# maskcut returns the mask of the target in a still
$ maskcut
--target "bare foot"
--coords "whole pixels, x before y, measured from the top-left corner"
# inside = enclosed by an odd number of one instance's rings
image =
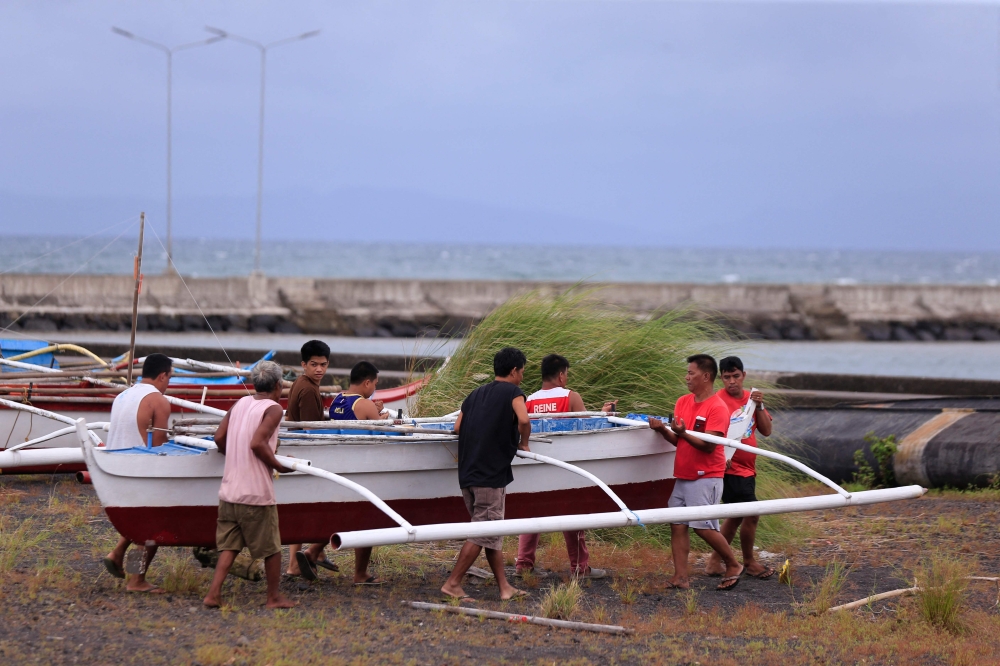
[[[216,596],[210,594],[203,599],[203,605],[208,608],[219,608],[221,605],[221,600]]]
[[[725,566],[721,558],[714,551],[709,555],[705,570],[706,575],[711,576],[721,576],[726,570]]]
[[[506,591],[501,593],[500,600],[508,600],[530,596],[529,592],[512,587],[511,587]]]
[[[273,599],[269,599],[266,604],[266,609],[288,609],[296,607],[297,603],[279,594]]]
[[[462,587],[460,586],[451,586],[446,582],[441,589],[441,593],[448,597],[461,599],[467,596]]]
[[[689,589],[690,587],[689,581],[686,579],[680,579],[676,577],[673,577],[667,580],[667,589]]]
[[[126,590],[129,592],[156,594],[166,594],[165,590],[146,581],[136,582],[130,582],[126,586]]]

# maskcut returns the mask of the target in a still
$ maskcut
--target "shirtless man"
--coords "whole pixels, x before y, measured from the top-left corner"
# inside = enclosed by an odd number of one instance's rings
[[[146,357],[143,363],[141,382],[120,393],[115,399],[112,405],[106,448],[110,450],[149,446],[148,429],[152,427],[152,446],[160,446],[168,440],[167,430],[171,408],[164,396],[172,374],[172,360],[163,354],[155,353]],[[145,573],[157,551],[157,546],[146,546],[142,573],[129,575],[126,585],[127,591],[160,594],[166,591],[145,580]],[[110,574],[118,578],[126,578],[123,563],[126,551],[132,542],[121,536],[117,545],[102,561]]]
[[[368,361],[359,361],[351,370],[348,390],[340,393],[333,400],[329,413],[331,420],[375,420],[380,418],[384,407],[381,401],[371,399],[376,390],[378,382],[378,370],[375,365]],[[324,544],[315,544],[294,554],[301,575],[308,580],[316,580],[316,567],[323,552]],[[381,585],[383,581],[368,573],[372,547],[355,549],[355,562],[354,585]]]

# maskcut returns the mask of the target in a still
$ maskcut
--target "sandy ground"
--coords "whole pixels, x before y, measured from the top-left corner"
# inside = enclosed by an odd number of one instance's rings
[[[321,573],[316,583],[286,578],[281,588],[300,605],[290,612],[264,610],[264,584],[228,578],[224,610],[210,611],[200,605],[211,575],[192,558],[189,549],[161,549],[149,578],[171,592],[161,596],[131,594],[99,564],[116,539],[91,488],[65,478],[5,476],[0,479],[0,658],[5,663],[182,663],[223,664],[536,662],[541,663],[911,663],[915,664],[1000,663],[998,589],[994,583],[972,582],[962,599],[959,627],[949,632],[925,621],[918,598],[899,599],[844,613],[813,615],[820,584],[831,561],[845,564],[848,572],[834,604],[909,585],[922,557],[934,554],[965,562],[976,575],[1000,575],[1000,492],[938,493],[907,502],[800,515],[798,537],[771,548],[770,565],[792,560],[792,585],[744,577],[732,593],[715,592],[718,579],[700,575],[701,553],[693,553],[692,592],[665,589],[672,569],[669,549],[639,543],[623,546],[592,539],[592,564],[610,569],[609,579],[588,582],[570,619],[623,625],[636,631],[632,636],[609,636],[415,610],[400,605],[402,600],[441,601],[438,589],[450,569],[459,543],[377,549],[375,571],[389,582],[383,588],[354,588],[346,574]],[[550,576],[515,583],[532,588],[529,600],[501,603],[494,582],[470,578],[466,587],[478,607],[536,615],[550,587],[566,581],[567,560],[561,538],[544,541],[539,560]],[[351,553],[333,555],[344,572],[351,570]],[[508,561],[513,559],[514,539],[507,539]]]

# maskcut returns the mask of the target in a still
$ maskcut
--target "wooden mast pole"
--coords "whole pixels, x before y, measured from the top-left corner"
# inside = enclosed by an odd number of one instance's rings
[[[143,247],[143,242],[145,215],[143,211],[140,215],[140,220],[138,250],[134,266],[134,292],[133,296],[131,330],[130,343],[128,359],[127,382],[128,386],[132,386],[135,355],[135,343],[137,324],[137,310],[142,278],[141,267]]]

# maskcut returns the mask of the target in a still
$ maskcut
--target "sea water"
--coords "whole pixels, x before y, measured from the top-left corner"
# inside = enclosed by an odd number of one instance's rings
[[[473,245],[451,244],[298,242],[267,241],[262,247],[261,269],[270,276],[357,278],[524,280],[733,283],[819,283],[1000,284],[1000,253],[827,250],[669,248],[645,241],[629,246],[563,245]],[[28,236],[0,236],[0,273],[132,273],[136,238],[88,238]],[[177,271],[186,276],[218,277],[250,274],[253,268],[253,242],[245,240],[175,239],[173,254]],[[142,268],[147,275],[164,271],[166,255],[156,238],[147,233]]]

